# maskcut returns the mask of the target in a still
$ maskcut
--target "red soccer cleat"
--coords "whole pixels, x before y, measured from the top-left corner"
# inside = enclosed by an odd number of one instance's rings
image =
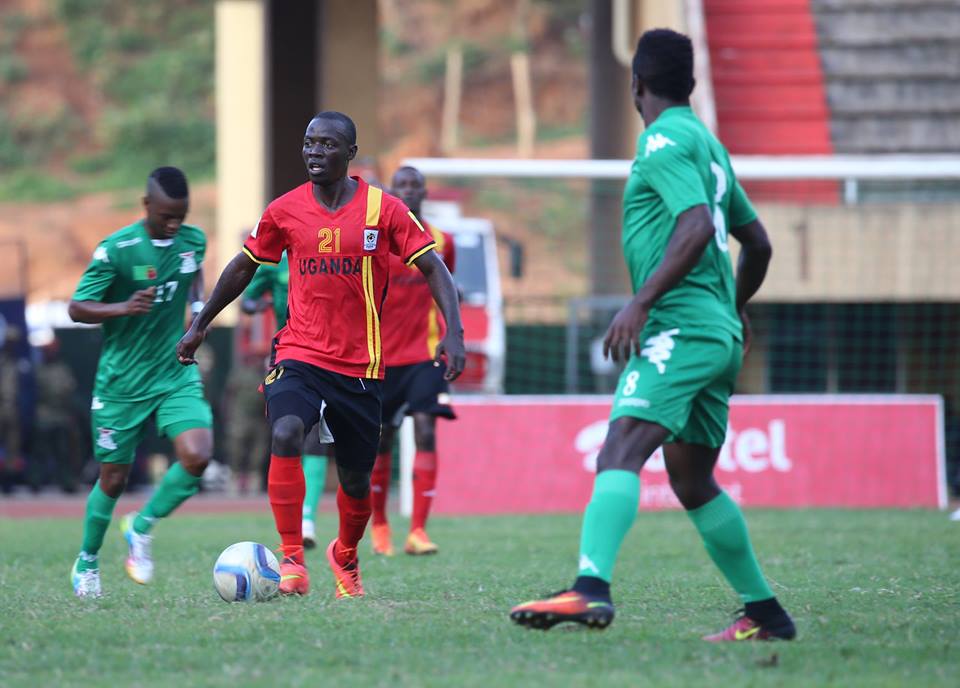
[[[610,600],[592,597],[568,589],[544,599],[524,603],[513,608],[510,613],[510,618],[519,625],[542,630],[547,630],[560,622],[575,622],[596,629],[605,629],[614,619],[614,607]]]
[[[288,557],[283,559],[280,565],[281,581],[279,585],[279,592],[284,595],[304,595],[308,594],[310,585],[308,572],[305,566]]]
[[[781,624],[774,627],[765,627],[747,616],[743,615],[721,632],[703,637],[706,641],[715,643],[724,642],[753,641],[791,640],[795,637],[796,631],[792,621],[787,616]]]
[[[328,547],[326,553],[328,562],[335,578],[336,598],[345,598],[362,597],[364,593],[361,577],[358,558],[354,556],[353,560],[345,565],[340,565],[335,556],[335,550],[338,540],[334,539]]]
[[[394,550],[391,539],[391,531],[388,523],[373,524],[371,531],[374,554],[386,556],[394,556]]]

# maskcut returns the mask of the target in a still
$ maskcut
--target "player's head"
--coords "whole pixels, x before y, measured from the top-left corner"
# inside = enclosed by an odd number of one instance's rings
[[[394,173],[391,183],[391,193],[399,197],[415,215],[420,215],[423,200],[427,195],[426,183],[423,174],[413,166],[402,166]]]
[[[352,119],[344,113],[333,111],[323,111],[314,116],[308,125],[304,137],[302,155],[310,181],[323,187],[346,177],[350,161],[354,159],[357,153],[356,136],[356,127]]]
[[[632,89],[637,110],[643,115],[646,105],[652,96],[676,104],[687,104],[695,84],[693,69],[693,50],[691,41],[687,36],[669,29],[654,29],[645,32],[639,39],[632,65]]]
[[[157,239],[170,239],[176,235],[186,216],[189,208],[189,192],[187,180],[183,172],[175,167],[166,166],[154,169],[148,177],[143,203],[146,213],[146,222],[150,235]]]

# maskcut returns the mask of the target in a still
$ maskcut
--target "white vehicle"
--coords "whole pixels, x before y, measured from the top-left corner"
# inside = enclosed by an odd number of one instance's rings
[[[467,355],[465,370],[455,384],[456,391],[503,394],[504,384],[505,329],[500,274],[494,226],[490,220],[462,216],[457,202],[425,200],[423,204],[423,214],[432,225],[453,236],[456,249],[455,281],[464,294],[461,309],[464,326]]]

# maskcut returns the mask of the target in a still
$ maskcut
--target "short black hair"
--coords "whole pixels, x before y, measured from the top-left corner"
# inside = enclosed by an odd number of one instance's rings
[[[189,193],[188,183],[185,174],[178,168],[170,166],[163,166],[153,170],[148,177],[147,192],[150,193],[150,180],[155,181],[166,195],[172,199],[182,199],[187,197]]]
[[[645,32],[639,39],[633,61],[633,75],[655,94],[676,101],[687,101],[695,85],[693,70],[693,49],[691,40],[685,35],[669,29],[654,29]]]
[[[314,116],[313,120],[319,119],[332,120],[341,123],[345,128],[349,145],[355,145],[357,138],[357,131],[354,121],[347,115],[338,111],[322,111]]]
[[[393,177],[402,172],[411,172],[417,175],[424,184],[426,183],[426,179],[422,172],[417,168],[413,166],[409,165],[403,165],[394,172]]]

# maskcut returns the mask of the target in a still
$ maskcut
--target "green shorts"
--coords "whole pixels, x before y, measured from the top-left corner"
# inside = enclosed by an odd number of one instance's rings
[[[610,417],[611,421],[626,416],[662,425],[672,434],[665,442],[680,441],[715,448],[721,447],[725,439],[729,412],[729,402],[742,361],[742,344],[731,335],[720,330],[712,332],[702,329],[669,328],[648,324],[641,336],[643,346],[640,356],[632,355],[619,380]]]
[[[147,399],[129,401],[118,399],[104,399],[94,396],[91,411],[94,451],[95,458],[101,463],[133,463],[137,445],[142,441],[148,419],[155,417],[158,433],[172,439],[187,430],[198,428],[212,428],[212,413],[209,405],[204,397],[202,384],[196,382]]]

